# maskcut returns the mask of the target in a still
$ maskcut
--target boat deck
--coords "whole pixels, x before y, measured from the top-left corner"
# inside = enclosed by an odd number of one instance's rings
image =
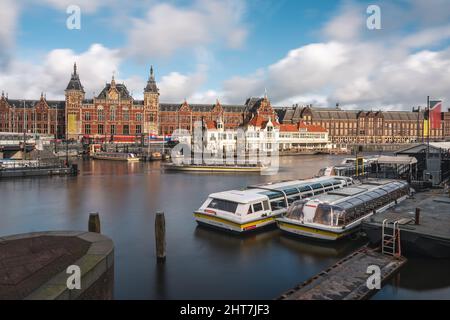
[[[281,295],[277,300],[358,300],[367,299],[377,291],[368,288],[366,283],[371,274],[367,273],[368,266],[375,265],[380,267],[382,284],[393,275],[406,263],[406,259],[402,257],[394,257],[382,254],[366,247],[348,256],[329,268],[303,283]]]

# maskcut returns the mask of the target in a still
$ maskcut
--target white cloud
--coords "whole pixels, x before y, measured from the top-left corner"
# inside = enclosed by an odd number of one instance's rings
[[[162,77],[158,84],[160,89],[161,101],[168,102],[182,102],[185,98],[189,102],[198,101],[200,93],[196,95],[194,94],[199,91],[201,87],[205,83],[207,76],[207,71],[205,66],[200,65],[195,73],[189,74],[182,74],[178,72],[173,72],[169,74]],[[193,100],[190,98],[194,96]]]
[[[330,39],[341,41],[353,41],[358,38],[360,34],[364,31],[366,24],[365,8],[361,5],[357,5],[353,2],[346,0],[339,13],[328,22],[325,26],[323,31],[324,35]]]
[[[12,60],[4,72],[0,73],[0,88],[9,94],[9,98],[20,98],[35,99],[39,98],[41,92],[47,92],[47,99],[60,99],[64,97],[64,91],[69,80],[73,67],[73,63],[77,61],[78,71],[83,85],[88,96],[92,96],[93,90],[98,94],[106,82],[110,80],[112,75],[112,70],[118,70],[121,62],[118,51],[109,49],[99,44],[94,44],[85,52],[78,54],[69,49],[58,49],[50,51],[42,60],[41,65],[36,65],[26,61]]]
[[[241,20],[244,11],[243,3],[237,0],[197,0],[191,7],[178,7],[166,3],[154,5],[147,13],[144,19],[132,19],[132,27],[129,33],[129,43],[125,51],[131,55],[143,59],[149,57],[162,56],[166,57],[181,49],[188,50],[194,49],[195,47],[213,43],[218,44],[225,42],[228,47],[237,48],[241,46],[246,38],[247,32]]]
[[[16,28],[19,11],[19,8],[15,0],[3,0],[2,5],[0,9],[0,68],[5,67],[9,60],[11,51],[13,49],[15,41]]]
[[[442,9],[448,13],[438,14],[440,25],[426,19],[417,22],[419,32],[408,31],[408,37],[402,38],[404,31],[402,27],[411,22],[406,16],[411,13],[418,14],[419,8],[425,9],[420,1],[413,1],[408,9],[403,8],[403,12],[396,8],[396,13],[400,15],[397,21],[403,21],[401,26],[394,27],[392,16],[385,20],[390,27],[385,33],[371,33],[365,29],[365,8],[352,2],[345,2],[338,15],[329,21],[323,29],[325,42],[311,44],[292,50],[282,59],[247,76],[235,77],[224,82],[226,99],[236,101],[248,96],[260,95],[266,87],[274,104],[289,104],[296,103],[334,106],[338,101],[341,105],[351,108],[367,108],[392,110],[409,109],[413,106],[423,105],[427,95],[450,101],[450,48],[416,50],[444,44],[450,40],[450,27],[445,19],[448,15],[449,3],[436,0],[429,3],[432,8],[426,7],[427,12],[437,12]],[[382,20],[387,8],[382,4]]]

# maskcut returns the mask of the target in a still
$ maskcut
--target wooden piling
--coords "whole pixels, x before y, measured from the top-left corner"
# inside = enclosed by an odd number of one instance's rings
[[[160,262],[164,262],[166,258],[166,243],[165,236],[166,232],[165,227],[165,219],[164,212],[158,212],[156,213],[155,222],[155,235],[156,251],[157,261]]]
[[[415,213],[415,225],[420,225],[420,213],[421,209],[420,208],[416,208]]]
[[[88,231],[90,232],[101,233],[101,231],[99,213],[91,213],[89,214]]]

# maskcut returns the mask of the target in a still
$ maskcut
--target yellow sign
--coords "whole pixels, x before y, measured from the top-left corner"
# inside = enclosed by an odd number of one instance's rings
[[[429,133],[429,120],[424,120],[423,129],[423,135],[424,137],[428,137]]]
[[[69,114],[68,117],[68,134],[77,134],[77,126],[76,115],[74,114]]]

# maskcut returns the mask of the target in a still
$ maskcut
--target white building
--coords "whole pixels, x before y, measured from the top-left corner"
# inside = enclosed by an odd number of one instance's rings
[[[257,152],[258,150],[264,152],[275,152],[274,148],[278,148],[278,151],[322,151],[331,147],[328,137],[328,133],[326,129],[322,127],[314,125],[307,125],[303,123],[295,124],[280,124],[275,120],[271,119],[267,120],[257,115],[244,126],[234,129],[225,129],[223,122],[219,119],[216,121],[206,121],[204,135],[204,148],[214,153],[221,151],[227,154],[235,152],[237,148],[245,149],[246,152]]]

